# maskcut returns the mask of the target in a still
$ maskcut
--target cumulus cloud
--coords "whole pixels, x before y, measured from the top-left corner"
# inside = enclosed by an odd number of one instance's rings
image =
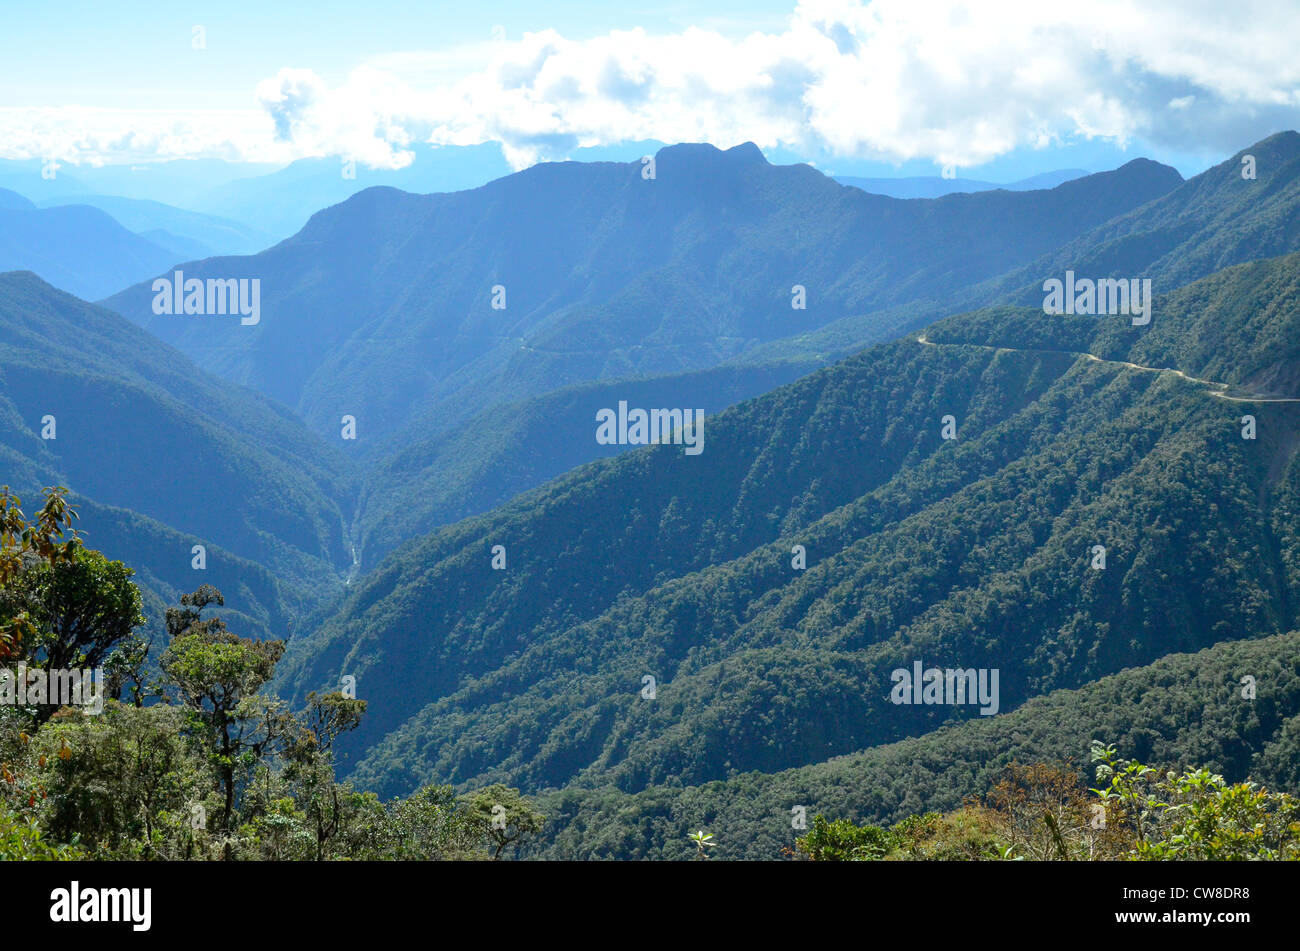
[[[1259,0],[1228,5],[1206,0],[1105,0],[1058,6],[1035,0],[964,2],[957,0],[803,0],[780,30],[735,37],[697,27],[662,35],[634,28],[576,41],[549,29],[510,40],[495,30],[493,42],[434,52],[398,52],[371,60],[332,88],[309,69],[285,69],[256,88],[264,122],[258,134],[227,143],[249,151],[347,155],[374,166],[398,167],[411,161],[411,143],[468,144],[497,140],[516,168],[582,147],[633,140],[708,141],[723,147],[741,142],[892,162],[921,158],[943,164],[978,165],[1017,148],[1038,148],[1079,138],[1103,138],[1123,146],[1135,139],[1184,153],[1225,153],[1274,130],[1300,125],[1300,59],[1294,55],[1294,38],[1300,35],[1300,6],[1289,0]],[[195,148],[213,138],[194,133]]]
[[[890,161],[927,158],[942,164],[978,165],[1019,147],[1039,147],[1079,137],[1104,138],[1123,146],[1135,138],[1182,151],[1231,150],[1256,135],[1295,125],[1300,98],[1300,63],[1288,39],[1300,35],[1300,8],[1291,2],[1221,3],[1106,0],[1061,9],[1033,0],[975,4],[949,0],[806,0],[795,9],[785,30],[733,38],[694,27],[669,36],[628,29],[576,42],[549,30],[486,46],[482,65],[456,78],[422,88],[401,78],[429,71],[444,53],[410,54],[383,70],[395,80],[388,104],[358,92],[372,80],[355,76],[332,94],[361,110],[375,109],[378,127],[389,128],[397,111],[411,134],[438,143],[501,142],[517,167],[583,146],[639,139],[706,140],[725,147],[742,141]],[[345,124],[362,135],[366,122],[356,116]],[[322,114],[338,107],[338,101],[320,104]]]
[[[282,69],[277,75],[261,82],[256,89],[257,99],[274,123],[276,141],[293,145],[303,155],[339,154],[374,167],[399,168],[409,164],[414,155],[406,148],[414,139],[427,137],[430,127],[421,114],[432,106],[393,72],[366,66],[351,73],[346,84],[331,90],[314,72],[304,69]]]
[[[118,109],[69,105],[60,107],[0,107],[0,159],[55,158],[93,166],[112,163],[148,162],[191,157],[217,158],[232,161],[282,162],[298,157],[294,144],[274,141],[267,115],[251,110],[209,110],[203,111]]]

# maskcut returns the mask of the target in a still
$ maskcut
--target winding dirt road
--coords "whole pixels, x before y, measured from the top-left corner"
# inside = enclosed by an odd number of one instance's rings
[[[1225,383],[1193,377],[1177,369],[1148,367],[1125,361],[1106,360],[1089,353],[1059,350],[1032,350],[965,343],[955,344],[939,344],[928,341],[924,335],[919,335],[915,338],[919,344],[927,346],[951,346],[972,347],[998,352],[1016,350],[1023,352],[1062,353],[1071,353],[1094,361],[1122,366],[1135,370],[1154,373],[1171,373],[1188,381],[1212,388],[1211,395],[1228,401],[1250,403],[1300,403],[1300,398],[1264,397],[1260,396],[1242,397],[1229,395],[1225,391],[1231,387]]]

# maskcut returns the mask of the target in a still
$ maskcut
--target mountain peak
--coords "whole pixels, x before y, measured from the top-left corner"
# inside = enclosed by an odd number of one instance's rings
[[[657,161],[679,162],[699,167],[711,166],[732,167],[751,165],[768,165],[767,159],[755,143],[745,142],[724,151],[709,143],[682,143],[663,147],[656,155]]]
[[[29,286],[54,292],[63,293],[51,285],[34,272],[28,269],[17,269],[0,272],[0,285],[11,287],[24,287]]]
[[[1244,149],[1228,163],[1239,164],[1241,155],[1251,154],[1257,157],[1264,156],[1271,158],[1277,163],[1285,163],[1300,157],[1300,133],[1293,130],[1285,130],[1273,134]]]
[[[11,190],[0,188],[0,210],[36,210],[36,205],[22,195]]]

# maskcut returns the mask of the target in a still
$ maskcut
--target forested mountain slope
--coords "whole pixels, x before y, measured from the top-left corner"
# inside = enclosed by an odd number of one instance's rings
[[[72,489],[83,508],[82,524],[98,547],[165,582],[166,595],[227,575],[225,589],[238,598],[232,609],[261,618],[259,625],[286,634],[291,604],[304,598],[313,603],[341,589],[341,576],[351,562],[345,534],[355,486],[346,460],[282,408],[257,395],[208,376],[175,351],[113,313],[57,291],[28,272],[0,274],[0,450],[5,454],[5,480],[34,511],[42,486],[62,484]],[[201,572],[191,568],[193,544],[208,546],[208,568]]]
[[[735,362],[760,361],[798,357],[830,360],[860,349],[869,331],[886,325],[904,333],[953,313],[996,304],[1043,305],[1043,282],[1072,270],[1080,278],[1150,279],[1155,294],[1166,294],[1224,267],[1300,251],[1300,134],[1288,130],[1269,137],[1142,205],[1082,232],[1077,238],[1029,263],[966,289],[932,295],[876,313],[849,316],[789,339],[759,346]],[[1243,178],[1245,157],[1253,158],[1254,178]]]
[[[1250,778],[1272,789],[1300,790],[1300,632],[1222,644],[1195,653],[1171,655],[1146,666],[1131,668],[1075,690],[1062,690],[1031,700],[1010,714],[943,727],[927,735],[777,773],[748,773],[700,786],[663,785],[630,795],[612,788],[564,790],[542,798],[548,821],[545,838],[529,853],[534,858],[688,859],[694,850],[685,833],[702,827],[713,831],[720,859],[776,860],[793,842],[792,808],[803,805],[809,818],[821,812],[829,818],[888,824],[918,813],[956,809],[967,797],[982,795],[1004,767],[1013,762],[1074,763],[1089,787],[1096,783],[1087,755],[1092,740],[1116,744],[1121,755],[1166,767],[1194,765],[1215,771],[1233,782]],[[1246,676],[1254,677],[1258,696],[1246,699],[1241,681]]]
[[[580,384],[515,403],[490,408],[447,434],[434,423],[435,435],[421,438],[421,420],[411,426],[392,454],[369,467],[357,522],[357,552],[363,569],[369,569],[407,539],[485,511],[593,459],[618,454],[627,446],[597,444],[591,436],[596,412],[624,400],[635,406],[686,406],[712,413],[790,382],[818,367],[811,361],[788,361],[766,366],[722,367],[652,378]]]
[[[1294,341],[1295,308],[1261,305],[1242,311],[1229,296],[1208,314],[1201,305],[1243,275],[1231,270],[1157,301],[1156,320],[1144,330],[1121,318],[1048,317],[1040,310],[996,309],[944,320],[924,335],[880,346],[707,420],[707,451],[691,458],[678,446],[658,446],[588,465],[481,518],[464,521],[404,547],[364,580],[339,613],[293,653],[288,684],[296,693],[354,674],[372,706],[350,752],[368,749],[355,778],[390,792],[435,779],[461,782],[505,779],[530,787],[612,783],[629,792],[676,778],[693,785],[745,770],[778,770],[926,732],[970,708],[891,705],[889,671],[914,662],[1001,670],[1001,710],[1175,652],[1294,629],[1300,586],[1295,437],[1300,404],[1225,400],[1221,387],[1135,367],[1164,321],[1162,353],[1185,354],[1195,376],[1196,327],[1217,326],[1228,336],[1247,318],[1258,341]],[[1234,371],[1242,381],[1294,371],[1284,348],[1243,348]],[[1300,257],[1269,262],[1275,294],[1287,294]],[[1242,439],[1242,414],[1256,416],[1257,439]],[[507,569],[491,569],[491,548],[506,546]],[[656,701],[640,697],[645,675],[659,684]],[[807,570],[791,567],[796,544],[807,549]],[[1104,571],[1092,567],[1097,545],[1107,548]],[[957,438],[941,438],[946,415]]]

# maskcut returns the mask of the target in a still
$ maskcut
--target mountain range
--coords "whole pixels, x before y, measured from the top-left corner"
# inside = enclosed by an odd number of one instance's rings
[[[368,711],[336,751],[352,782],[390,797],[432,782],[515,785],[544,798],[554,822],[535,854],[553,857],[678,857],[683,823],[716,824],[734,857],[770,857],[788,842],[791,806],[872,822],[954,805],[1012,757],[1084,755],[1090,737],[1119,742],[1128,754],[1178,758],[1295,785],[1294,658],[1300,599],[1300,135],[1285,131],[1190,179],[1147,159],[1043,189],[999,189],[908,200],[868,193],[803,166],[771,166],[755,147],[666,146],[648,162],[546,163],[463,192],[421,195],[375,186],[315,213],[298,234],[253,255],[161,260],[97,306],[56,289],[27,270],[0,275],[0,456],[24,499],[44,484],[70,485],[94,546],[137,567],[154,618],[177,594],[210,580],[226,593],[232,618],[257,636],[291,635],[276,687],[291,703],[353,676]],[[1043,282],[1065,274],[1153,282],[1152,320],[1045,313]],[[704,448],[599,442],[598,414],[615,406],[701,408]],[[896,703],[894,673],[917,665],[998,672],[997,706]],[[259,317],[155,313],[155,279],[259,281]],[[0,216],[88,215],[98,209],[39,208],[0,191]],[[1233,688],[1246,673],[1260,680],[1259,704],[1241,706]],[[106,276],[128,243],[114,231],[103,247]],[[192,568],[194,544],[207,546],[208,568]]]
[[[144,278],[173,260],[173,252],[148,238],[129,231],[102,210],[84,205],[72,205],[41,209],[16,192],[0,189],[0,272],[26,270],[38,272],[47,280],[82,298],[98,298],[110,290]]]
[[[659,380],[654,389],[712,412],[750,394],[827,362],[821,355],[782,353],[781,344],[852,314],[872,313],[942,291],[963,289],[1054,249],[1088,228],[1179,187],[1177,172],[1144,160],[1043,191],[955,195],[933,201],[901,201],[846,188],[807,166],[771,166],[751,144],[722,152],[707,145],[665,147],[655,158],[655,178],[642,177],[642,163],[544,164],[467,192],[421,196],[375,187],[316,215],[297,236],[252,257],[210,259],[179,266],[184,280],[259,280],[262,318],[252,327],[229,317],[155,314],[152,280],[103,301],[220,377],[246,385],[292,408],[322,436],[362,460],[364,488],[352,538],[365,567],[412,534],[479,511],[603,453],[593,440],[571,438],[538,469],[520,463],[509,446],[556,446],[555,401],[573,387],[596,396],[618,381]],[[897,332],[894,322],[863,327],[858,346]],[[344,416],[356,419],[356,440],[340,440]],[[712,393],[712,380],[737,380],[739,390]],[[436,501],[443,490],[458,502],[451,509]],[[724,364],[737,367],[720,376],[703,372]],[[505,450],[485,459],[492,444]],[[459,481],[469,471],[478,484]]]
[[[1050,318],[1039,310],[999,308],[948,319],[919,336],[885,344],[712,417],[707,453],[692,459],[675,446],[657,446],[588,465],[485,516],[456,524],[397,552],[362,580],[335,617],[294,645],[291,684],[297,693],[343,674],[356,675],[373,704],[349,749],[367,751],[356,775],[389,793],[431,779],[511,782],[534,788],[605,782],[631,792],[675,777],[687,786],[726,778],[733,771],[781,769],[926,732],[954,713],[950,708],[890,708],[888,672],[917,658],[1002,671],[1002,709],[1171,653],[1294,628],[1300,546],[1293,524],[1300,474],[1294,464],[1300,393],[1277,392],[1296,370],[1298,255],[1219,273],[1157,301],[1162,336],[1146,337],[1122,319]],[[1195,341],[1209,327],[1239,343],[1227,380],[1200,381],[1229,356]],[[1279,295],[1262,318],[1227,289],[1245,284]],[[638,699],[644,675],[663,685],[656,703]],[[1258,440],[1239,435],[1246,405],[1257,418]],[[1231,384],[1263,377],[1276,382],[1266,395]],[[490,567],[492,546],[504,545],[509,560],[503,572]],[[1088,567],[1096,544],[1109,552],[1104,572]],[[1156,352],[1186,377],[1140,362]],[[807,569],[791,568],[795,545],[806,551]],[[956,422],[957,439],[941,438],[946,416]]]
[[[1005,189],[1011,191],[1020,191],[1048,189],[1088,174],[1084,169],[1065,169],[1040,174],[1004,184],[966,178],[935,176],[922,176],[887,178],[872,178],[849,176],[834,176],[836,181],[872,193],[898,198],[937,198],[949,194]]]

